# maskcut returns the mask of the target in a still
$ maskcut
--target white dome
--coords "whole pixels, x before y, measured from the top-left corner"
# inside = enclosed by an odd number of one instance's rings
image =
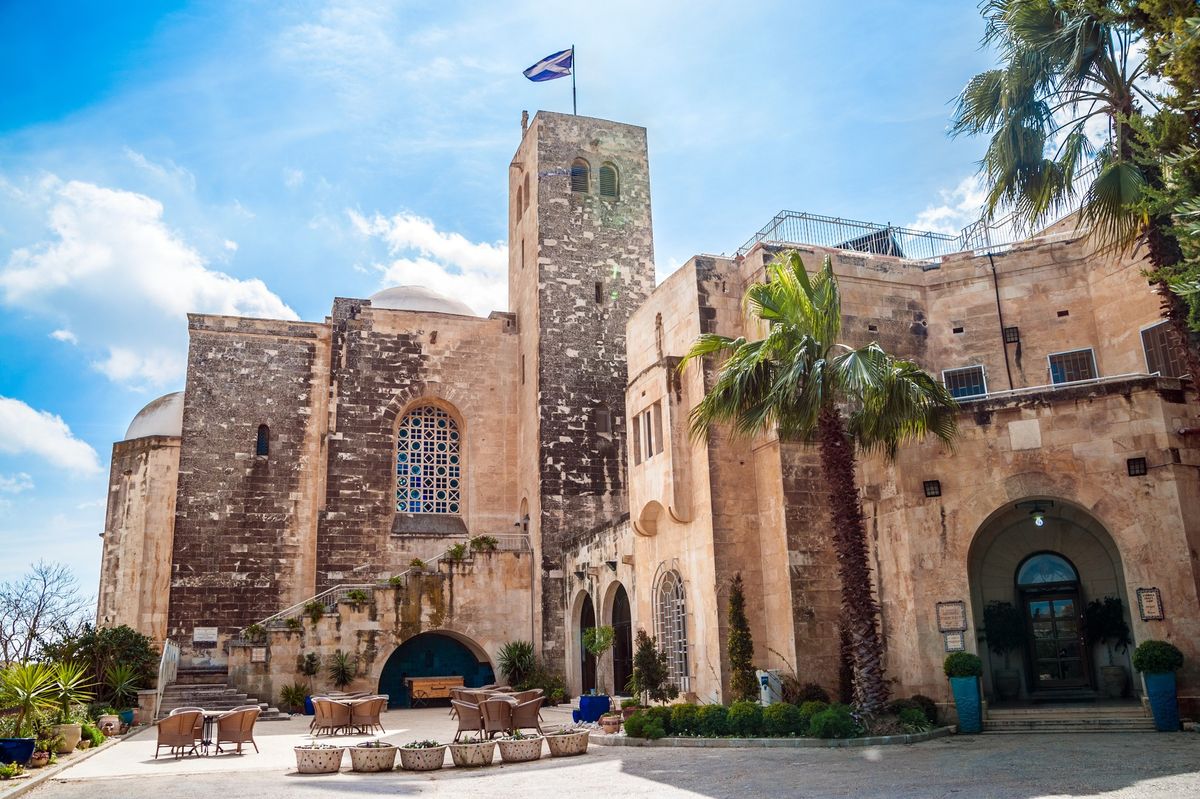
[[[154,400],[145,406],[134,418],[127,430],[124,440],[129,440],[151,436],[176,436],[181,436],[184,399],[184,395],[181,391],[165,395]]]
[[[409,285],[388,288],[375,293],[369,298],[374,308],[475,316],[475,312],[463,302],[446,297],[423,286]]]

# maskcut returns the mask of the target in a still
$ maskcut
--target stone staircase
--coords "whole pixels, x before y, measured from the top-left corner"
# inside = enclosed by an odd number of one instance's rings
[[[1081,704],[989,709],[983,727],[983,732],[1004,734],[1023,733],[1052,733],[1075,732],[1099,733],[1108,732],[1155,732],[1152,717],[1140,704],[1134,703],[1116,704]]]
[[[287,719],[286,715],[268,704],[239,691],[228,684],[228,673],[226,667],[179,667],[176,680],[164,689],[159,710],[159,718],[169,715],[172,710],[179,707],[200,707],[206,710],[229,710],[239,706],[258,704],[262,711],[259,721]]]

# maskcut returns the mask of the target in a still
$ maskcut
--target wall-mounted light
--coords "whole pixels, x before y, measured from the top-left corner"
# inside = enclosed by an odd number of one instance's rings
[[[1045,525],[1045,510],[1036,504],[1030,512],[1030,516],[1033,521],[1034,525],[1040,528]]]
[[[923,482],[924,496],[928,498],[939,497],[942,495],[940,480],[927,480]]]

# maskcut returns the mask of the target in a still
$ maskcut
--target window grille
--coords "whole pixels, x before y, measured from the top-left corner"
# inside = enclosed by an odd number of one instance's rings
[[[461,505],[461,492],[460,434],[454,419],[445,411],[435,406],[427,405],[415,409],[404,417],[398,429],[396,472],[397,476],[397,511],[407,513],[459,514]]]
[[[690,682],[688,670],[688,649],[685,593],[682,579],[677,571],[669,570],[660,577],[655,596],[655,633],[659,647],[666,656],[670,680],[683,692],[690,690]]]
[[[269,427],[265,424],[258,426],[256,442],[256,455],[265,457],[269,455]]]
[[[1003,339],[1006,344],[1014,344],[1020,342],[1019,328],[1015,326],[1003,327]]]
[[[958,398],[981,396],[987,393],[985,372],[983,366],[973,366],[943,371],[943,381],[953,397]]]
[[[1056,384],[1095,379],[1097,375],[1093,352],[1091,348],[1077,350],[1049,355],[1049,365],[1052,383]]]
[[[1140,331],[1146,359],[1147,371],[1152,374],[1156,373],[1168,377],[1181,377],[1187,372],[1177,349],[1171,344],[1167,322],[1162,322]]]
[[[577,159],[572,165],[570,174],[571,182],[571,191],[578,193],[588,193],[590,180],[589,168],[586,162],[581,159]]]
[[[599,192],[600,196],[608,198],[618,198],[618,182],[617,171],[613,165],[606,163],[600,167],[599,174]]]

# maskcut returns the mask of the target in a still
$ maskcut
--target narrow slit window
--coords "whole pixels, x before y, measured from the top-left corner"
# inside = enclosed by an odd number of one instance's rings
[[[581,159],[576,159],[572,165],[570,174],[571,184],[571,191],[577,193],[588,193],[590,180],[590,171],[587,162]]]
[[[258,426],[256,442],[256,456],[265,457],[269,455],[269,450],[270,434],[268,425],[264,424]]]
[[[603,304],[603,283],[598,280],[595,284],[595,304]]]

